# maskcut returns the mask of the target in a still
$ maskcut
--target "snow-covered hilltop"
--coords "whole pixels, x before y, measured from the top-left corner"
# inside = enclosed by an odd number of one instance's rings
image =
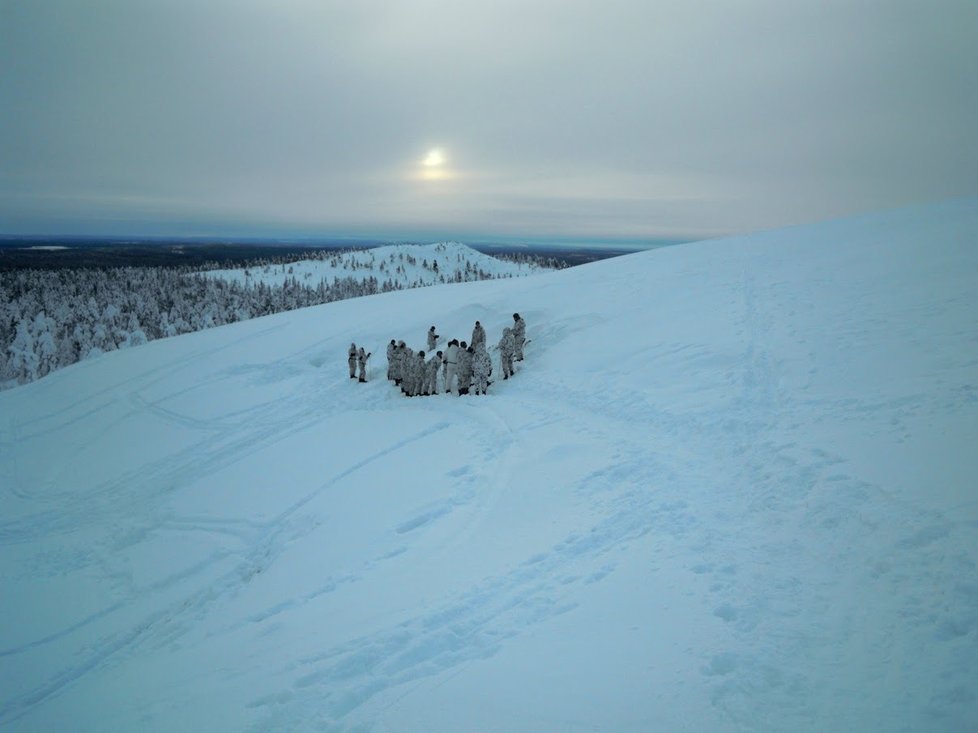
[[[538,276],[394,292],[274,315],[106,354],[0,395],[0,729],[13,732],[46,730],[425,731],[963,731],[978,721],[978,272],[978,201],[963,202],[657,250]],[[431,323],[446,337],[467,338],[479,318],[494,344],[515,310],[527,319],[527,356],[513,380],[493,383],[488,397],[406,399],[384,379],[384,344],[398,337],[419,348]],[[351,340],[374,351],[367,385],[348,379],[344,354]]]
[[[412,245],[398,244],[338,253],[326,251],[321,258],[304,260],[284,265],[208,271],[208,275],[244,285],[262,283],[269,286],[280,285],[291,279],[314,286],[321,282],[329,283],[347,278],[361,281],[369,277],[375,278],[379,284],[378,290],[404,289],[446,283],[514,277],[543,272],[545,268],[533,263],[520,263],[502,260],[482,253],[466,245],[454,241],[426,245]]]

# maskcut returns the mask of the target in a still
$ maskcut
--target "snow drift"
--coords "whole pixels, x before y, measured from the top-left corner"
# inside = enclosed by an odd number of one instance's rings
[[[0,396],[0,725],[6,730],[667,731],[962,731],[978,721],[978,450],[978,202],[967,201],[796,229],[673,247],[526,278],[434,287],[335,303],[156,342],[79,364]],[[418,347],[431,323],[446,337],[467,338],[477,318],[496,341],[516,310],[526,317],[530,342],[515,379],[493,384],[489,397],[405,399],[384,380],[383,346],[394,337]],[[352,340],[375,352],[365,386],[347,379],[344,350]]]

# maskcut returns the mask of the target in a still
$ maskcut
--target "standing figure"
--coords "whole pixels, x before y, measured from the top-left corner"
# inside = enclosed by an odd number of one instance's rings
[[[477,395],[486,394],[489,383],[489,378],[491,371],[491,359],[484,345],[480,344],[474,350],[472,361],[472,374],[473,384]]]
[[[444,363],[445,367],[444,374],[444,388],[446,393],[451,393],[453,383],[456,379],[456,374],[458,359],[459,348],[457,339],[453,339],[449,343],[444,356]]]
[[[437,383],[438,372],[443,360],[442,352],[438,351],[428,362],[425,367],[425,372],[424,395],[438,395]]]
[[[523,348],[525,341],[525,330],[526,326],[525,321],[517,312],[513,314],[514,321],[513,334],[515,343],[514,354],[516,361],[523,361]]]
[[[472,368],[472,359],[473,351],[471,347],[467,347],[465,341],[461,342],[457,356],[457,375],[458,385],[457,390],[459,396],[468,394],[471,382]]]
[[[387,380],[396,380],[395,371],[395,357],[397,346],[395,340],[392,338],[386,349],[387,360],[388,364],[387,371]]]
[[[413,351],[404,344],[400,361],[401,390],[407,396],[414,396],[410,391],[412,384],[412,377],[415,361],[415,356]]]
[[[509,328],[504,328],[502,337],[499,342],[498,347],[500,354],[501,363],[504,379],[508,379],[513,373],[513,360],[516,342],[514,336],[513,330]]]
[[[486,342],[486,333],[480,322],[476,320],[471,339],[471,346],[474,348],[479,346],[480,344],[484,346]]]
[[[431,326],[427,334],[427,349],[429,353],[435,349],[439,335],[435,333],[435,326]]]
[[[356,343],[351,343],[351,344],[348,350],[348,357],[349,375],[351,379],[355,379],[356,377],[357,358],[358,354]]]
[[[411,378],[412,383],[411,388],[411,396],[419,396],[423,395],[423,390],[426,372],[425,351],[418,351],[414,360]]]
[[[400,341],[395,349],[393,359],[393,378],[396,386],[400,386],[403,380],[405,349],[405,345],[403,341]]]
[[[361,346],[358,352],[359,378],[360,383],[366,382],[366,364],[372,352],[366,352],[364,348]]]

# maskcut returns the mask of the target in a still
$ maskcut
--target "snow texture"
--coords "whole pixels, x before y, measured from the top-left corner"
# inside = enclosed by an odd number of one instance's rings
[[[537,276],[395,292],[281,314],[106,354],[0,395],[0,725],[4,731],[616,731],[965,731],[978,721],[978,252],[978,202],[965,201],[795,229],[672,247]],[[493,384],[489,396],[405,398],[384,379],[386,360],[374,356],[366,385],[347,376],[346,349],[352,340],[381,356],[391,337],[418,348],[431,323],[446,338],[465,338],[478,318],[494,343],[515,310],[526,317],[529,345],[514,379]]]

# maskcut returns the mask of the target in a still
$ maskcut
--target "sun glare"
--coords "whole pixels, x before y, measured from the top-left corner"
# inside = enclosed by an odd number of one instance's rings
[[[435,148],[430,150],[422,161],[422,165],[427,168],[438,168],[443,166],[446,162],[446,157],[443,151],[439,148]]]
[[[438,181],[446,181],[455,177],[453,171],[448,168],[448,156],[442,148],[432,148],[418,161],[419,168],[414,177],[419,180],[431,182]]]

